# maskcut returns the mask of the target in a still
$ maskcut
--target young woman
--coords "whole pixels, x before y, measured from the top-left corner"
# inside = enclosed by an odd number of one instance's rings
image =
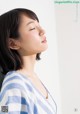
[[[40,60],[40,53],[46,50],[48,46],[47,47],[47,42],[45,34],[45,32],[41,26],[40,26],[38,17],[37,16],[33,11],[26,9],[22,8],[18,8],[7,12],[6,13],[1,15],[0,18],[0,65],[2,69],[2,73],[5,75],[1,75],[0,79],[2,83],[0,89],[1,87],[0,98],[0,111],[5,113],[12,114],[56,114],[56,105],[48,90],[40,80],[34,70],[34,67],[36,60]]]

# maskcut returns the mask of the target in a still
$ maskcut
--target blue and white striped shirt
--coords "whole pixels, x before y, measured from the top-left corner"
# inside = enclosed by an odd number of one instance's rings
[[[0,94],[0,114],[56,114],[56,105],[54,101],[49,92],[48,91],[48,96],[50,100],[46,99],[35,87],[29,79],[28,77],[21,75],[23,74],[18,73],[15,71],[11,71],[6,74],[3,82],[2,87]]]

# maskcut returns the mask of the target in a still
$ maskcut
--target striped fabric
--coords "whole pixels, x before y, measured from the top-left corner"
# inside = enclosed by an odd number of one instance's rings
[[[49,92],[48,91],[49,100],[44,97],[34,85],[30,80],[29,78],[21,74],[16,72],[17,71],[11,71],[9,72],[5,75],[5,76],[2,87],[0,94],[0,114],[56,114],[56,105],[54,101]]]

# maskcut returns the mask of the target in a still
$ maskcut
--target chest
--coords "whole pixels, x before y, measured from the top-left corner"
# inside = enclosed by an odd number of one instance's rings
[[[32,83],[39,93],[43,95],[47,100],[48,96],[48,93],[46,89],[38,78],[32,78],[30,79]]]

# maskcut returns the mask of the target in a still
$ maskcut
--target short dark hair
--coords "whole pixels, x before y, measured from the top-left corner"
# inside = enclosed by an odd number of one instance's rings
[[[9,48],[8,43],[8,39],[11,38],[17,39],[19,38],[19,34],[18,29],[20,24],[20,20],[22,15],[23,14],[34,20],[37,20],[39,23],[39,20],[36,14],[32,11],[28,9],[22,8],[15,8],[17,9],[13,9],[1,15],[0,16],[0,65],[3,70],[2,70],[3,72],[1,73],[5,74],[9,71],[12,70],[16,70],[22,68],[23,63],[21,58],[17,50],[13,50]],[[37,54],[36,55],[36,60],[40,60],[40,53],[39,53]]]
[[[19,37],[18,29],[20,24],[20,19],[22,18],[20,18],[22,14],[24,14],[28,16],[30,18],[38,21],[39,23],[39,20],[36,14],[32,11],[28,9],[22,8],[17,8],[12,10],[11,10],[5,13],[0,16],[0,64],[3,70],[4,75],[5,74],[9,71],[11,70],[15,70],[20,69],[23,63],[22,64],[22,60],[18,52],[15,50],[10,49],[8,45],[8,38],[11,38],[18,39]],[[40,54],[39,52],[36,56],[36,60],[40,60]]]

